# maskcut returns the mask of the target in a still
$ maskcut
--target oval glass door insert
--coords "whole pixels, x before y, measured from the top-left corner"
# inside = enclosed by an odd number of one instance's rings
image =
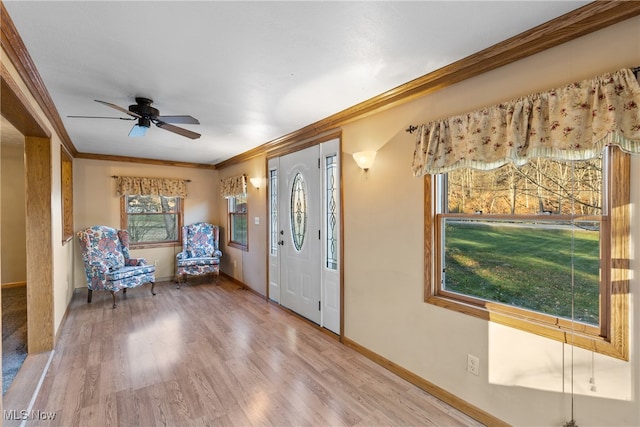
[[[297,251],[301,250],[303,245],[307,229],[307,198],[305,181],[302,175],[298,172],[293,179],[290,208],[291,216],[291,227],[293,242]]]

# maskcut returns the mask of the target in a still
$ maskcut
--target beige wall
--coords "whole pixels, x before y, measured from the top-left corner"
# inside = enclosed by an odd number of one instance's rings
[[[0,218],[1,223],[0,250],[2,254],[1,283],[6,284],[26,281],[26,242],[25,219],[25,185],[24,152],[24,137],[21,143],[3,143],[2,147],[0,168],[1,172],[0,182],[2,186],[1,192],[2,198]]]
[[[228,237],[227,220],[227,202],[217,193],[216,198],[219,202],[219,212],[223,257],[221,261],[221,270],[232,277],[240,281],[255,291],[266,296],[266,252],[268,224],[267,220],[266,177],[266,162],[264,157],[257,157],[241,164],[231,166],[220,171],[220,179],[242,174],[246,174],[248,178],[257,177],[262,178],[262,186],[257,190],[249,181],[247,185],[248,245],[247,251],[227,246]]]
[[[75,159],[73,168],[74,188],[74,229],[78,231],[96,225],[105,225],[120,228],[120,197],[115,194],[115,181],[111,176],[141,176],[186,179],[192,180],[187,185],[188,195],[184,202],[184,225],[200,221],[207,221],[215,224],[219,223],[218,210],[218,202],[219,186],[218,171],[210,169],[159,166],[121,162],[81,159]],[[157,260],[156,281],[171,280],[175,275],[175,256],[182,247],[134,249],[131,256],[145,258],[151,264]],[[74,236],[75,256],[75,288],[87,287],[77,240]]]
[[[423,303],[423,181],[410,175],[415,138],[403,131],[407,126],[466,112],[484,106],[629,66],[640,66],[640,19],[636,18],[534,56],[343,127],[345,222],[345,335],[351,339],[507,422],[517,425],[560,425],[570,418],[569,392],[572,349],[554,341]],[[638,362],[638,343],[632,330],[631,361],[625,362],[577,349],[573,350],[576,400],[576,419],[579,425],[640,425]],[[634,209],[633,243],[640,242],[640,231],[636,208],[640,202],[640,159],[636,155],[632,165],[632,185]],[[347,155],[363,149],[378,149],[376,162],[365,177]],[[466,354],[480,356],[482,373],[477,377],[466,373]],[[637,325],[640,315],[639,306],[632,307],[632,324]],[[636,273],[631,287],[637,299],[640,282]],[[590,391],[589,379],[594,374],[597,391]],[[380,236],[370,230],[381,230]],[[634,262],[634,272],[640,267]]]
[[[574,368],[575,418],[580,426],[619,426],[640,425],[639,341],[635,327],[640,319],[640,304],[631,305],[631,360],[626,362],[577,349],[541,337],[424,303],[423,286],[423,180],[412,176],[411,167],[415,138],[404,131],[410,124],[418,124],[464,112],[628,66],[640,66],[640,18],[635,18],[534,56],[342,127],[344,220],[344,320],[346,337],[507,422],[516,425],[561,425],[570,419],[571,360]],[[265,248],[255,254],[255,242],[266,242],[266,220],[250,231],[250,250],[246,254],[227,249],[222,269],[262,293],[266,285]],[[632,243],[636,248],[640,239],[640,222],[637,217],[640,196],[640,155],[632,159]],[[221,170],[220,177],[243,173],[252,174],[264,169],[264,157]],[[366,174],[356,166],[350,154],[369,149],[378,150],[374,166]],[[265,193],[250,194],[248,211],[266,214]],[[480,376],[474,376],[466,372],[467,353],[480,357]],[[633,259],[632,301],[640,296],[639,261]],[[589,379],[594,376],[597,391],[591,391]]]

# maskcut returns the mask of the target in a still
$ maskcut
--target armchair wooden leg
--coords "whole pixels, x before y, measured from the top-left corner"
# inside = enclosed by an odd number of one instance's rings
[[[87,303],[91,303],[92,301],[92,290],[90,289],[88,289],[88,294]]]
[[[180,274],[181,275],[177,275],[177,282],[178,284],[177,289],[180,289],[182,284],[182,280],[184,279],[184,276]]]
[[[113,308],[114,310],[117,306],[116,301],[116,296],[114,291],[111,291],[111,292],[113,299]]]
[[[151,291],[152,295],[154,295],[155,297],[156,293],[154,292],[155,282],[151,282]]]

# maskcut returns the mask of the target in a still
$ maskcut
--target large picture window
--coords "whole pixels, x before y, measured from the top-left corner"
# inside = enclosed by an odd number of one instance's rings
[[[640,88],[635,70],[623,69],[587,79],[418,126],[412,171],[417,176],[425,176],[425,293],[427,302],[542,335],[546,337],[625,360],[629,358],[630,200],[630,154],[640,154]]]
[[[440,291],[456,293],[470,298],[502,303],[565,319],[575,319],[588,325],[599,326],[599,300],[600,238],[601,222],[604,217],[602,207],[602,160],[598,159],[572,163],[538,158],[519,169],[510,164],[487,172],[467,169],[459,169],[448,174],[441,185],[444,198],[442,213],[438,217],[443,253]]]
[[[434,177],[433,204],[429,203],[434,215],[427,238],[434,240],[433,263],[433,281],[427,290],[427,301],[473,315],[487,318],[564,341],[567,333],[576,334],[576,345],[625,359],[626,325],[625,312],[629,296],[625,277],[612,277],[619,268],[613,267],[614,254],[626,254],[628,234],[628,217],[624,208],[628,203],[629,170],[628,156],[617,149],[607,149],[601,158],[573,162],[537,159],[519,168],[509,165],[489,171],[460,169]]]
[[[131,247],[136,248],[173,245],[182,243],[180,232],[183,220],[182,198],[178,197],[125,195],[122,199],[122,228],[127,229],[129,233]]]

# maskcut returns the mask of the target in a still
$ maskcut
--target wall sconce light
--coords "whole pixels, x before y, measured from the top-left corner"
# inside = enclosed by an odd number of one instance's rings
[[[357,152],[353,154],[353,157],[358,166],[366,172],[372,166],[376,155],[376,151],[363,151],[361,152]]]
[[[259,189],[262,181],[262,178],[258,177],[252,177],[254,178],[250,178],[250,181],[253,186],[257,189]]]

